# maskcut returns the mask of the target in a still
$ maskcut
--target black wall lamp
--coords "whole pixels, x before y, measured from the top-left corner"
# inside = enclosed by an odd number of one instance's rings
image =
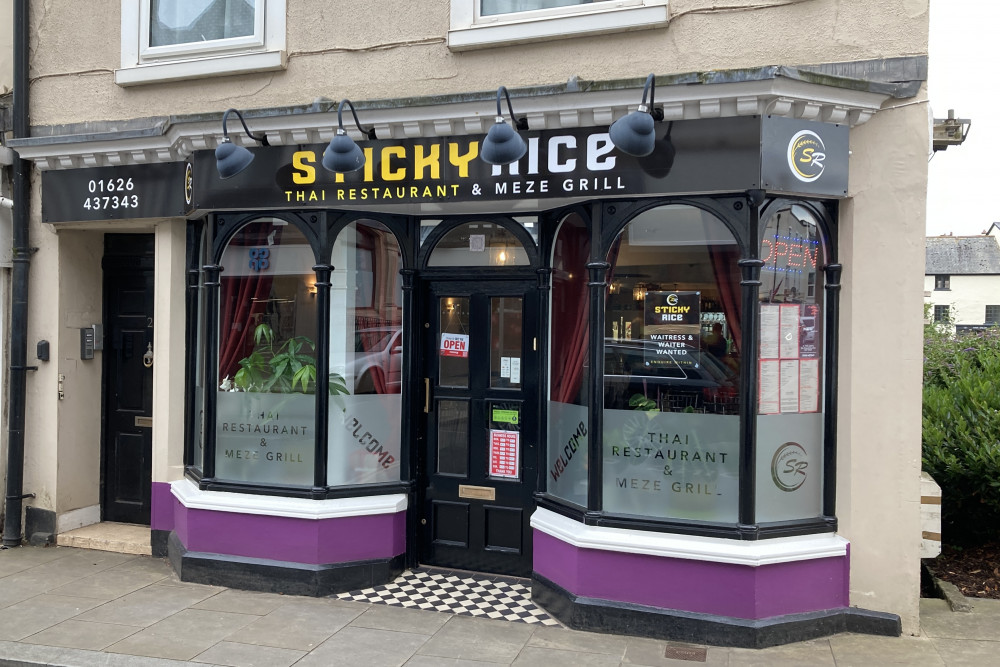
[[[610,139],[615,146],[627,154],[638,157],[646,156],[653,152],[656,141],[654,122],[663,120],[663,109],[655,108],[655,79],[654,74],[649,74],[645,82],[641,103],[636,111],[630,113],[614,122],[609,129]],[[647,106],[647,95],[650,101]]]
[[[347,99],[343,99],[338,106],[338,126],[335,135],[323,153],[322,164],[325,169],[338,173],[352,172],[360,169],[364,166],[366,159],[364,153],[347,134],[342,122],[342,113],[345,105],[350,107],[357,129],[371,140],[377,139],[374,127],[366,129],[361,126],[355,109],[352,102]]]
[[[518,130],[528,130],[527,119],[523,117],[519,119],[515,117],[509,95],[505,86],[500,86],[497,92],[497,111],[495,123],[490,129],[483,142],[480,156],[485,162],[495,165],[504,165],[517,161],[527,152],[527,144],[514,128],[507,125],[501,111],[501,96],[506,97],[507,104],[511,119]]]
[[[223,141],[217,148],[215,152],[217,163],[217,169],[222,179],[228,179],[240,173],[251,163],[254,158],[253,154],[246,148],[232,143],[227,130],[227,122],[230,113],[235,113],[240,120],[247,135],[264,146],[270,146],[267,137],[263,133],[258,136],[251,133],[242,115],[238,110],[231,108],[226,111],[223,117]]]

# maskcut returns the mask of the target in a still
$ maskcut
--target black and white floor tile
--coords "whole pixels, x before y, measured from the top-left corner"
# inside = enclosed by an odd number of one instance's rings
[[[530,580],[481,574],[424,568],[419,568],[402,573],[393,583],[362,590],[337,594],[339,599],[378,604],[382,604],[544,625],[559,625],[556,621],[531,601]]]

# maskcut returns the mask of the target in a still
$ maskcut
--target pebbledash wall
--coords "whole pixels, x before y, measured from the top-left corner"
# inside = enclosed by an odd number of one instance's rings
[[[91,360],[81,354],[81,332],[102,321],[117,234],[152,234],[151,401],[148,460],[148,510],[155,553],[169,556],[183,579],[316,595],[384,582],[422,559],[439,557],[419,527],[428,495],[424,372],[430,347],[421,332],[433,284],[449,279],[433,252],[476,249],[463,225],[490,223],[515,265],[454,268],[456,275],[536,281],[523,326],[542,342],[521,357],[537,387],[536,442],[521,441],[522,477],[529,476],[527,553],[536,600],[573,627],[758,647],[846,630],[918,633],[920,292],[928,138],[926,92],[927,2],[814,1],[714,10],[710,3],[645,1],[493,16],[475,2],[438,0],[404,12],[352,1],[331,8],[294,0],[258,2],[256,40],[220,53],[152,46],[141,38],[148,4],[126,0],[81,13],[66,0],[32,14],[32,137],[8,144],[34,163],[28,341],[49,340],[53,354],[28,380],[25,479],[31,531],[60,532],[108,518],[108,363],[112,331]],[[296,418],[316,435],[281,450],[304,464],[297,476],[240,464],[225,453],[227,403],[251,399],[230,387],[221,358],[235,318],[225,310],[226,280],[249,284],[226,252],[266,247],[275,286],[292,275],[295,303],[317,304],[290,321],[277,305],[269,315],[285,341],[310,323],[318,367],[340,375],[347,392],[312,394]],[[398,393],[352,382],[357,351],[336,321],[363,328],[344,293],[379,289],[361,259],[362,236],[396,262],[377,325],[401,331]],[[398,449],[341,476],[337,396],[353,409],[365,399],[384,402],[379,428],[395,428]],[[517,167],[491,168],[469,154],[493,123],[499,85],[509,88],[516,117],[526,117],[529,154]],[[664,353],[696,390],[651,392],[628,357],[638,353],[653,379],[662,368],[645,356],[669,335],[648,313],[688,303],[690,347]],[[318,165],[338,118],[332,97],[348,97],[377,139],[363,136],[343,117],[373,168],[339,179]],[[653,71],[660,144],[649,161],[631,159],[609,142],[607,127],[636,106]],[[237,106],[270,146],[259,146],[230,115],[228,134],[256,155],[249,171],[219,180],[212,153],[222,139],[222,111]],[[796,131],[820,140],[819,171],[794,177]],[[699,498],[694,467],[677,466],[674,480],[662,470],[682,450],[709,468],[712,498]],[[436,186],[425,196],[414,170],[418,145],[425,159],[438,147]],[[647,421],[641,433],[676,446],[648,447],[629,429],[636,415]],[[586,303],[586,318],[577,326],[555,314]],[[718,361],[708,357],[716,323],[723,324]],[[892,345],[872,332],[892,323]],[[698,505],[677,505],[687,486]],[[260,300],[291,299],[271,289]],[[565,248],[577,234],[577,256]]]

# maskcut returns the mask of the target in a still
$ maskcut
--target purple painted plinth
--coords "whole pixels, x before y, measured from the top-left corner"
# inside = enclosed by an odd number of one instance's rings
[[[152,507],[151,528],[158,530],[173,530],[186,549],[190,551],[248,557],[307,564],[330,564],[392,558],[405,551],[405,512],[325,519],[303,519],[186,508],[171,494],[169,484],[154,483],[152,491]]]
[[[754,567],[724,563],[578,548],[540,531],[534,530],[534,571],[569,592],[578,596],[645,605],[653,607],[747,619],[760,619],[788,614],[848,607],[849,601],[849,560],[847,556],[822,558]]]

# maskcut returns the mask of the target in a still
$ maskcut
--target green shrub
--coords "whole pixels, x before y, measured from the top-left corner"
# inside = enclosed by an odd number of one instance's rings
[[[924,387],[923,392],[923,469],[933,476],[942,489],[942,520],[943,538],[947,543],[958,545],[974,544],[1000,537],[1000,328],[954,337],[949,328],[932,325],[925,327]]]

